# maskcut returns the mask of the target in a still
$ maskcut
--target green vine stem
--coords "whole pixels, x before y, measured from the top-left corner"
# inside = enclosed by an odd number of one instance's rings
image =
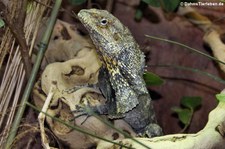
[[[198,50],[183,44],[175,41],[170,40],[157,37],[148,35],[145,35],[146,37],[156,40],[164,41],[170,43],[177,45],[178,45],[187,49],[191,50],[191,51],[199,54],[213,60],[223,64],[225,65],[225,62],[221,61],[218,59],[214,57],[202,52]]]
[[[209,73],[195,68],[180,66],[176,65],[164,64],[159,64],[155,65],[147,65],[150,67],[162,67],[173,68],[183,70],[190,71],[206,76],[213,79],[214,80],[222,84],[225,84],[225,80],[222,79],[214,75]]]
[[[131,136],[127,133],[122,130],[119,129],[113,126],[109,121],[105,120],[95,113],[90,109],[87,108],[86,110],[88,114],[89,113],[91,115],[92,115],[99,120],[108,126],[115,130],[121,134],[123,134],[125,137],[130,139],[144,147],[144,148],[151,149],[151,148],[141,142],[134,138],[131,137],[133,136]]]
[[[51,13],[50,20],[48,24],[47,28],[43,37],[40,44],[39,50],[36,61],[32,69],[31,75],[24,91],[19,108],[18,109],[16,116],[13,122],[12,127],[10,130],[9,136],[8,137],[6,141],[6,145],[5,148],[7,149],[11,148],[11,144],[12,144],[17,133],[18,128],[20,123],[26,107],[26,103],[28,100],[34,84],[37,74],[43,58],[45,52],[51,36],[56,20],[59,9],[61,5],[62,0],[56,0],[53,8]]]
[[[129,146],[127,146],[123,144],[111,141],[111,140],[95,135],[97,134],[92,133],[88,130],[83,130],[85,129],[74,125],[71,125],[60,119],[50,115],[49,114],[42,111],[35,106],[28,102],[26,104],[37,111],[40,112],[44,113],[45,115],[62,124],[77,131],[90,136],[104,141],[114,144],[119,145],[121,147],[123,147],[129,149],[135,149]]]

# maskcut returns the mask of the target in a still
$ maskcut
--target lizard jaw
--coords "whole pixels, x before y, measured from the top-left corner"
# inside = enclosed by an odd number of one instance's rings
[[[81,23],[85,25],[85,28],[86,26],[89,30],[91,28],[87,26],[89,25],[87,24],[90,24],[90,19],[89,18],[91,17],[87,10],[80,10],[80,11],[77,16],[78,16],[78,18],[81,22]]]

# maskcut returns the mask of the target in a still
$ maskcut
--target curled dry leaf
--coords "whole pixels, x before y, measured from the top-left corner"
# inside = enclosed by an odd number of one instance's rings
[[[105,99],[97,89],[87,86],[91,84],[94,85],[98,82],[98,74],[101,64],[91,43],[86,39],[78,34],[75,30],[70,27],[71,25],[61,21],[57,21],[50,43],[45,56],[45,60],[43,63],[43,68],[47,65],[42,74],[39,80],[35,85],[33,92],[33,98],[36,106],[41,108],[46,100],[46,96],[49,92],[52,81],[56,83],[57,89],[54,93],[54,95],[47,111],[49,115],[59,118],[72,125],[79,126],[85,130],[92,132],[96,135],[111,140],[120,140],[124,138],[124,136],[120,134],[93,116],[88,117],[84,123],[86,116],[81,116],[73,120],[75,116],[80,113],[72,113],[75,109],[76,105],[85,105],[90,104],[91,106],[103,104],[105,103]],[[76,131],[68,127],[61,123],[55,121],[49,117],[46,117],[47,123],[55,135],[67,145],[71,148],[86,148],[94,146],[103,142],[98,139]],[[112,123],[116,127],[126,131],[132,136],[136,135],[129,125],[124,120],[113,120]],[[103,116],[101,117],[107,119],[107,118]],[[63,61],[65,62],[58,62]]]

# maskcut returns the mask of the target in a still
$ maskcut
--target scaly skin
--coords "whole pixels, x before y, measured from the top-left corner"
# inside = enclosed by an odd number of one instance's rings
[[[103,10],[92,9],[90,10],[81,10],[78,15],[79,18],[83,24],[89,32],[92,39],[99,52],[110,75],[110,81],[115,92],[117,101],[117,113],[124,113],[136,107],[139,102],[137,98],[139,94],[147,93],[144,81],[142,77],[143,73],[144,61],[144,55],[143,55],[128,29],[120,23],[120,21],[108,12]],[[103,23],[107,20],[106,24]]]
[[[104,10],[91,9],[87,10],[82,10],[78,13],[78,17],[89,33],[91,38],[94,43],[103,62],[103,71],[108,71],[100,77],[99,83],[103,85],[103,93],[110,102],[108,106],[108,110],[114,110],[114,116],[119,115],[125,115],[125,120],[136,130],[140,132],[148,125],[152,124],[156,122],[151,100],[151,99],[146,88],[146,85],[143,79],[144,68],[145,64],[144,56],[129,30],[118,19],[108,12]],[[108,82],[107,77],[110,77]],[[158,132],[153,132],[157,135]]]

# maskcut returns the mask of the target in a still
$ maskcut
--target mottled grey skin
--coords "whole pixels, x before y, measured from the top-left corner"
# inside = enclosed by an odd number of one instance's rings
[[[144,68],[145,64],[144,56],[129,30],[118,19],[108,12],[104,10],[90,9],[88,10],[82,10],[78,13],[78,17],[89,33],[91,38],[94,43],[103,62],[103,67],[100,73],[99,80],[100,88],[108,101],[107,110],[109,111],[105,112],[113,117],[114,117],[123,115],[125,120],[138,132],[144,133],[145,132],[151,132],[147,135],[153,136],[161,134],[161,129],[156,123],[155,115],[153,109],[151,99],[147,90],[145,82],[143,79]],[[99,109],[100,113],[104,113],[103,109]],[[151,130],[145,130],[148,126]]]
[[[105,10],[89,9],[91,10],[81,10],[78,15],[79,18],[83,24],[89,32],[92,39],[99,52],[110,75],[110,81],[115,92],[117,101],[117,113],[124,113],[136,107],[139,102],[137,98],[139,94],[147,93],[144,81],[142,77],[143,73],[144,61],[144,54],[140,51],[138,46],[132,36],[130,32],[126,27],[121,24],[119,20]],[[107,24],[101,23],[106,19]]]

